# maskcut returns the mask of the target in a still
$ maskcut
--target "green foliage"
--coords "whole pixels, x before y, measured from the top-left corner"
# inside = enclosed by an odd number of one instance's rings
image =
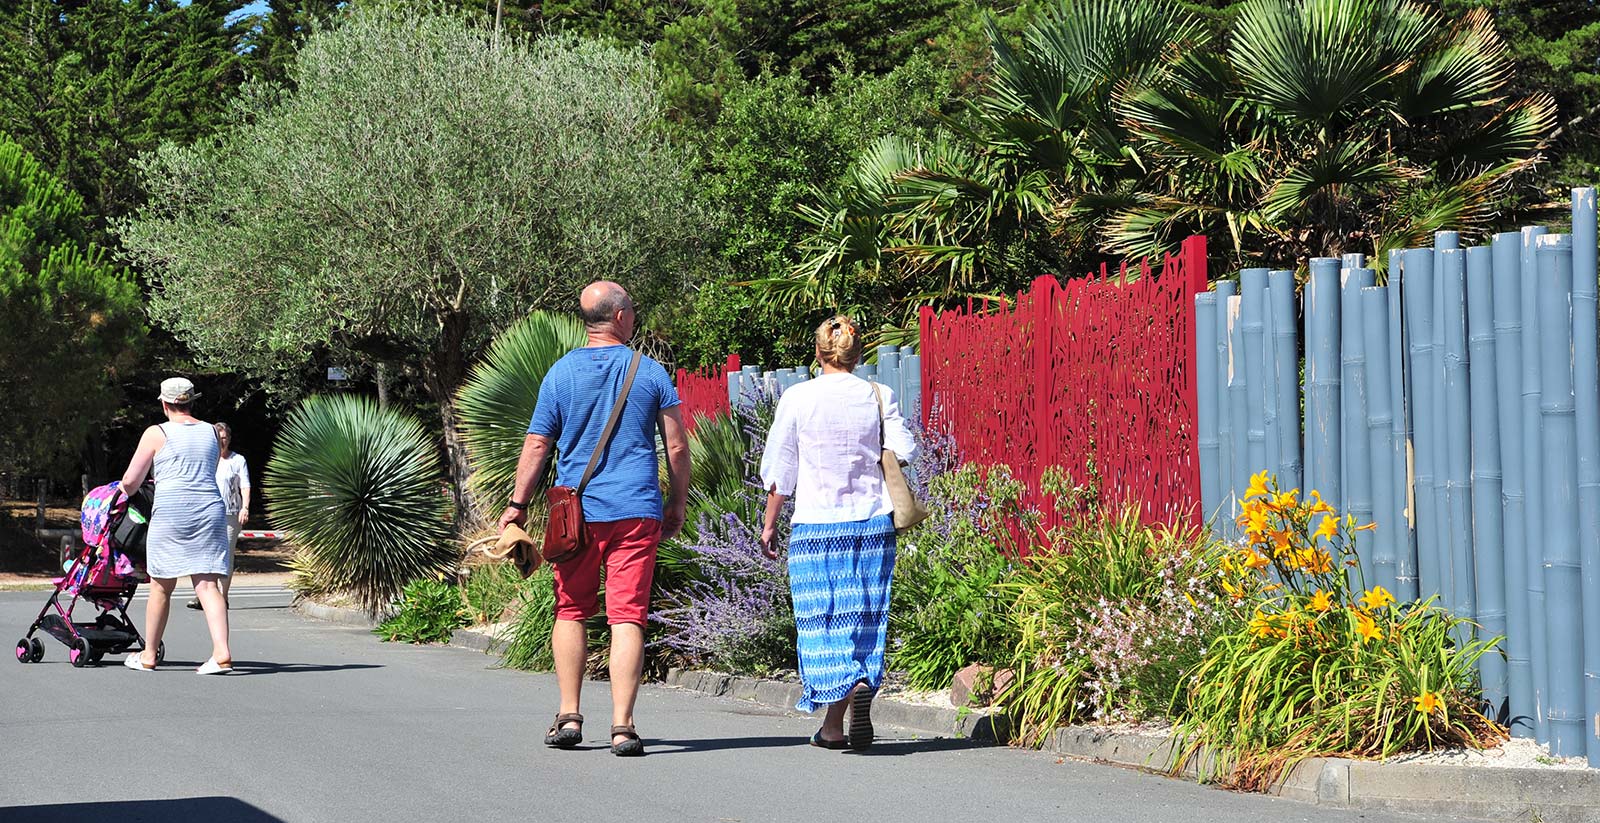
[[[379,624],[373,631],[386,642],[402,641],[415,644],[449,642],[455,629],[468,625],[468,612],[463,605],[461,589],[439,578],[425,578],[411,582],[403,589],[398,611],[390,618]]]
[[[523,579],[513,564],[501,562],[483,564],[469,567],[468,575],[462,587],[462,595],[468,605],[470,621],[475,624],[485,624],[499,622],[508,608],[517,601],[523,586]]]
[[[309,37],[290,70],[291,91],[251,84],[242,94],[235,123],[213,139],[186,147],[168,144],[138,163],[149,201],[118,228],[127,250],[153,274],[152,312],[189,346],[204,365],[251,374],[270,386],[308,359],[327,355],[349,364],[387,363],[413,370],[441,416],[461,518],[474,513],[465,493],[468,470],[452,404],[471,359],[493,335],[532,308],[567,309],[583,284],[600,276],[623,282],[645,306],[681,289],[700,261],[710,222],[689,196],[689,159],[663,137],[655,72],[646,57],[592,41],[550,38],[529,42],[470,27],[458,18],[427,13],[403,4],[356,5],[344,23]]]
[[[955,472],[932,479],[929,489],[930,518],[899,540],[890,614],[889,666],[907,673],[910,686],[920,689],[947,689],[957,671],[971,663],[1005,664],[1019,636],[1010,619],[1006,592],[998,586],[1012,576],[1016,563],[1005,547],[1009,545],[1008,518],[1018,512],[1021,487],[1000,467],[984,472],[970,464]]]
[[[121,402],[117,381],[129,371],[144,335],[139,295],[130,275],[110,263],[105,249],[89,241],[82,200],[19,145],[0,132],[0,328],[6,329],[0,340],[0,397],[0,470],[68,477],[89,434],[112,418]]]
[[[132,160],[166,140],[186,143],[209,133],[226,120],[228,99],[244,77],[237,48],[243,31],[225,19],[246,4],[246,0],[200,0],[188,4],[110,0],[30,0],[0,4],[0,131],[9,132],[86,201],[84,218],[96,239],[109,219],[128,213],[142,198]]]
[[[552,571],[546,565],[524,581],[517,598],[517,611],[509,632],[497,647],[502,656],[502,666],[527,671],[550,671],[554,666],[551,648],[551,634],[554,626],[555,599]]]
[[[795,264],[794,242],[806,229],[794,207],[811,188],[830,185],[870,142],[885,134],[918,135],[933,129],[939,111],[947,107],[953,79],[926,58],[915,58],[882,77],[843,73],[835,77],[828,93],[813,93],[802,75],[765,75],[729,90],[711,130],[682,135],[684,140],[701,146],[701,196],[729,213],[720,253],[728,273],[701,283],[692,297],[692,308],[666,327],[679,362],[690,365],[714,364],[735,350],[749,362],[799,362],[811,359],[811,329],[832,306],[819,303],[794,312],[766,298],[764,291],[744,284],[781,277]]]
[[[737,415],[721,414],[709,418],[701,417],[689,437],[692,472],[692,493],[704,497],[712,497],[742,489],[750,480],[757,467],[750,465],[749,456],[752,445],[742,419]]]
[[[288,533],[290,542],[302,556],[302,584],[325,590],[348,591],[369,611],[377,614],[408,582],[453,569],[459,554],[450,537],[450,504],[441,487],[441,468],[435,444],[416,419],[396,411],[381,409],[370,399],[351,395],[314,396],[303,401],[287,419],[266,469],[267,513],[274,524]]]
[[[1600,16],[1591,0],[1443,0],[1441,7],[1447,17],[1455,19],[1478,7],[1489,10],[1517,69],[1507,82],[1506,94],[1517,99],[1546,93],[1555,99],[1558,125],[1545,152],[1548,162],[1536,167],[1526,176],[1513,206],[1519,213],[1506,214],[1500,223],[1509,229],[1533,221],[1532,214],[1568,199],[1572,185],[1591,185],[1600,180]],[[1552,211],[1563,212],[1565,206],[1559,205]]]
[[[456,400],[472,465],[471,487],[484,511],[497,513],[503,510],[514,483],[517,464],[543,379],[551,367],[570,351],[587,343],[583,325],[571,316],[534,311],[500,334],[461,387]]]

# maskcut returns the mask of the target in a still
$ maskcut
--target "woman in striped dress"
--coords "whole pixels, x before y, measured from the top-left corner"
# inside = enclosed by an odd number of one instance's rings
[[[789,497],[794,499],[788,566],[798,637],[798,659],[804,693],[795,708],[808,713],[826,705],[825,721],[810,743],[823,748],[864,748],[872,743],[871,700],[882,683],[891,580],[896,548],[891,505],[879,462],[885,446],[903,460],[910,460],[916,447],[890,390],[852,375],[863,348],[855,325],[848,317],[835,316],[816,330],[816,354],[823,375],[788,388],[780,399],[763,454],[760,478],[768,493],[761,540],[769,556],[775,557],[774,540],[781,510]],[[848,736],[843,725],[847,707],[851,713]]]
[[[155,670],[155,657],[170,613],[171,597],[178,577],[189,576],[203,609],[213,644],[212,657],[196,671],[201,674],[226,674],[232,672],[227,607],[219,581],[230,573],[229,539],[224,504],[216,479],[220,445],[215,429],[191,414],[193,400],[198,396],[190,380],[172,377],[161,384],[160,400],[168,422],[146,430],[122,480],[123,492],[132,493],[153,473],[156,492],[147,535],[147,572],[152,580],[146,612],[146,652],[129,655],[124,665],[139,672]]]

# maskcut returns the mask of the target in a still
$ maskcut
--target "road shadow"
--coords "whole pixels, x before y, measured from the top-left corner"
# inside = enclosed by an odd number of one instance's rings
[[[296,674],[385,668],[380,664],[314,664],[235,660],[233,664],[234,671],[230,677],[283,674]],[[181,661],[167,659],[162,664],[161,669],[198,668],[205,661]]]
[[[229,821],[233,823],[286,823],[281,819],[237,798],[225,797],[198,797],[166,800],[135,800],[108,802],[92,802],[10,807],[0,807],[0,819],[12,823],[71,823],[114,820],[120,823],[207,823],[214,821]]]
[[[796,736],[758,736],[752,737],[678,739],[645,739],[649,754],[676,754],[745,749],[802,747],[810,746],[807,738]],[[860,751],[839,750],[840,753],[858,756],[899,756],[989,747],[995,744],[956,738],[880,738],[868,748]]]

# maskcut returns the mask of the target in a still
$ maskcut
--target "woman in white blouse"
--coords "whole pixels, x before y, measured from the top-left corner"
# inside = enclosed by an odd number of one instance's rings
[[[229,568],[232,568],[232,559],[244,524],[249,518],[251,487],[248,469],[244,457],[231,450],[232,440],[231,428],[226,422],[216,422],[214,426],[220,446],[220,452],[216,475],[216,480],[224,502],[228,536],[228,546]],[[226,603],[231,581],[231,575],[221,577],[221,589]],[[202,609],[198,596],[187,603],[187,608],[197,610]]]
[[[825,721],[810,743],[823,748],[864,748],[872,743],[871,699],[882,683],[885,640],[896,545],[891,506],[879,462],[884,446],[906,461],[916,449],[890,390],[852,375],[863,350],[855,324],[848,317],[835,316],[816,330],[816,354],[823,375],[788,388],[781,396],[763,454],[761,477],[768,494],[761,539],[769,557],[776,557],[774,540],[781,509],[791,496],[795,501],[787,559],[798,637],[798,654],[803,693],[795,708],[806,713],[826,705]],[[843,726],[847,706],[851,719],[848,736]]]

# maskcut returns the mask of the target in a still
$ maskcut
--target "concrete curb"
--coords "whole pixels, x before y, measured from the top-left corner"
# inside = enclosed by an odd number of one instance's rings
[[[1600,771],[1481,767],[1314,758],[1298,764],[1269,793],[1280,798],[1338,809],[1446,815],[1472,819],[1531,821],[1546,823],[1600,823]],[[1058,755],[1133,768],[1165,775],[1172,756],[1172,741],[1165,736],[1135,734],[1075,725],[1054,731],[1041,749]],[[1009,723],[1004,716],[898,702],[890,698],[874,703],[874,719],[886,725],[943,736],[965,737],[979,743],[998,743],[1009,739]],[[712,695],[750,700],[791,711],[801,689],[798,685],[703,671],[672,669],[665,680],[668,685]],[[1180,774],[1195,779],[1201,766],[1211,767],[1210,755],[1202,753],[1191,758]]]
[[[296,598],[291,605],[292,609],[301,614],[314,619],[350,626],[369,629],[375,628],[382,621],[382,617],[375,618],[362,610],[327,605],[303,598]]]
[[[891,698],[875,701],[872,712],[875,723],[938,736],[965,738],[980,744],[995,744],[1006,740],[1004,717],[991,716],[986,710],[964,711],[900,702]],[[801,684],[729,675],[713,672],[671,668],[664,681],[666,685],[711,695],[749,700],[791,712],[801,695]]]
[[[1473,819],[1531,821],[1543,823],[1600,823],[1600,771],[1485,767],[1312,758],[1299,764],[1267,793],[1283,798],[1332,808],[1380,812],[1423,813]],[[1165,737],[1077,726],[1055,730],[1044,742],[1044,752],[1165,774],[1172,757],[1171,740]],[[965,738],[979,744],[997,744],[1010,739],[1008,719],[982,710],[969,711],[899,702],[890,697],[874,704],[874,719],[883,725],[939,736]],[[674,668],[667,675],[665,685],[710,695],[748,700],[790,712],[800,695],[800,684]],[[307,617],[369,629],[379,622],[360,610],[329,606],[301,599],[292,608]],[[456,630],[449,645],[487,652],[493,639],[478,631]],[[1202,753],[1185,764],[1182,775],[1194,779],[1209,755]]]

